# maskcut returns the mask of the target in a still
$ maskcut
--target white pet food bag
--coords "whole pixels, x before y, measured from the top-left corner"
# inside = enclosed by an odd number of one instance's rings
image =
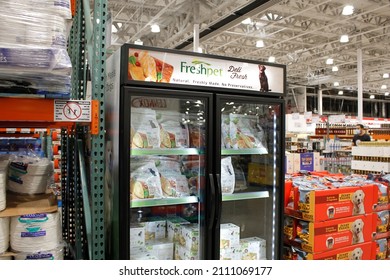
[[[19,156],[12,160],[9,166],[8,179],[8,190],[16,193],[27,194],[38,194],[45,193],[48,186],[49,186],[51,177],[53,174],[53,167],[51,162],[49,159],[29,156]]]
[[[156,158],[155,163],[157,168],[160,174],[161,185],[163,193],[163,196],[168,197],[180,197],[189,196],[190,192],[189,188],[188,181],[185,175],[182,175],[179,161],[173,158],[160,157],[162,158]]]
[[[142,108],[131,108],[131,134],[130,138],[131,143],[131,147],[137,149],[147,148],[151,149],[160,147],[160,130],[159,125],[156,119],[156,113],[154,110]]]
[[[225,114],[222,114],[221,117],[221,148],[231,149],[232,147],[231,139],[230,134],[230,120],[229,115]]]
[[[160,148],[189,148],[189,133],[188,126],[182,122],[183,117],[184,117],[182,113],[171,111],[164,111],[160,110],[156,112],[157,120],[160,126]]]
[[[7,217],[5,218],[0,218],[0,254],[4,253],[8,249],[9,245],[9,218]]]
[[[233,166],[231,157],[226,157],[221,160],[221,179],[220,177],[221,183],[222,193],[225,194],[231,194],[234,192],[235,182],[235,174]]]
[[[50,250],[57,248],[61,241],[62,237],[59,213],[55,212],[56,213],[45,213],[33,214],[11,217],[10,236],[10,243],[12,251],[21,252],[36,252]]]
[[[259,148],[263,148],[265,149],[262,143],[264,137],[264,133],[259,123],[258,117],[256,116],[237,114],[230,114],[230,135],[232,143],[233,148],[236,149]]]
[[[160,179],[160,175],[153,161],[139,161],[131,164],[131,170],[130,191],[132,200],[140,199],[157,198],[162,198],[162,192]]]

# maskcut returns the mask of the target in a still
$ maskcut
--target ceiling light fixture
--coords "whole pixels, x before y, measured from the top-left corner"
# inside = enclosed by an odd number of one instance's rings
[[[389,92],[385,92],[385,96],[389,96]]]
[[[152,25],[151,26],[151,32],[155,33],[159,33],[160,32],[160,28],[159,25],[155,24],[154,24]]]
[[[333,59],[332,58],[328,58],[326,61],[326,64],[329,65],[333,64]]]
[[[338,95],[343,95],[343,91],[341,89],[339,92],[338,90]]]
[[[273,56],[270,56],[268,60],[268,62],[274,63],[276,60],[277,59]]]
[[[332,69],[333,72],[337,72],[339,70],[337,66],[333,66]]]
[[[381,89],[387,89],[387,85],[383,85],[382,84]]]
[[[390,78],[389,73],[384,73],[383,76],[383,78],[389,78],[389,76]]]
[[[340,40],[341,43],[345,43],[349,42],[349,36],[347,35],[341,35]]]
[[[335,83],[334,81],[334,86],[337,87],[341,84],[340,83],[336,81]]]
[[[197,52],[199,53],[203,53],[203,49],[200,47],[199,46]]]
[[[136,39],[138,40],[134,41],[134,44],[137,45],[143,45],[143,41],[140,40],[140,39]]]
[[[342,11],[342,15],[352,15],[354,11],[354,7],[351,5],[348,5],[344,6],[344,7]]]
[[[375,95],[370,95],[370,99],[375,99]]]
[[[256,43],[256,47],[260,48],[264,47],[264,41],[262,40],[258,40]]]
[[[240,23],[248,25],[252,24],[252,20],[249,18],[247,18]]]

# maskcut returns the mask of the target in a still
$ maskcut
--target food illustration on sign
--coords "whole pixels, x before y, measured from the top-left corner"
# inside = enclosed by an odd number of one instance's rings
[[[144,50],[133,50],[129,49],[128,70],[128,78],[131,80],[161,82],[169,83],[171,77],[173,73],[174,67],[171,65],[150,55],[148,51]]]

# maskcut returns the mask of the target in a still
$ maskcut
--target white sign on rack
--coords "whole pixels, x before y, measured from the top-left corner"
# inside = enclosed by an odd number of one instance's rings
[[[59,122],[63,121],[68,122],[91,122],[91,100],[55,100],[54,105],[54,121],[59,121]]]
[[[346,116],[344,115],[331,115],[328,117],[328,121],[330,124],[341,123],[345,123],[346,119]]]

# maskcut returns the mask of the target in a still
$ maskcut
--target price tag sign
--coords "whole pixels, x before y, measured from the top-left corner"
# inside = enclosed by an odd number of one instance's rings
[[[75,122],[91,122],[91,101],[87,100],[55,100],[54,105],[54,121]]]

